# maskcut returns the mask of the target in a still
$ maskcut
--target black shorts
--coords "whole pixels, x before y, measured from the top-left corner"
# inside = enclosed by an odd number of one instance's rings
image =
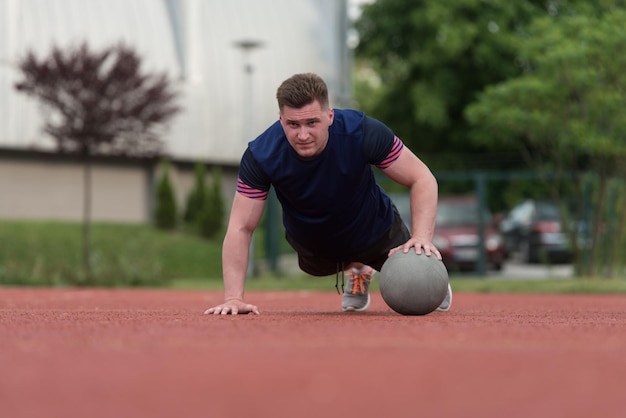
[[[405,243],[410,239],[411,235],[406,225],[402,219],[397,209],[394,204],[394,221],[389,231],[379,240],[374,244],[357,255],[351,260],[342,264],[341,262],[317,256],[304,249],[287,234],[286,239],[296,251],[298,255],[298,262],[301,270],[313,276],[326,276],[335,274],[348,266],[351,262],[359,262],[369,266],[379,271],[388,257],[389,250]]]

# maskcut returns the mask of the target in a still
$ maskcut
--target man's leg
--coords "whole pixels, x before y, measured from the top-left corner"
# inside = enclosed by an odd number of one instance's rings
[[[383,236],[380,240],[371,247],[366,250],[358,257],[358,261],[351,263],[348,275],[349,278],[346,285],[342,299],[342,311],[364,311],[369,307],[370,303],[369,286],[373,278],[376,271],[380,271],[390,249],[403,244],[410,239],[410,233],[394,205],[394,221],[388,233]]]
[[[362,263],[352,263],[348,273],[348,280],[344,289],[344,293],[342,299],[342,311],[364,311],[370,306],[370,301],[369,286],[376,271],[373,268]]]

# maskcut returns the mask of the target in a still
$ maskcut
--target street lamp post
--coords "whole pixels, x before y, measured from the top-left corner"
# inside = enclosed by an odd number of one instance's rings
[[[243,132],[245,142],[252,140],[254,134],[253,113],[254,106],[252,93],[253,91],[253,76],[254,68],[251,59],[251,52],[263,46],[262,41],[251,39],[243,39],[234,42],[234,46],[242,51],[244,64],[243,67],[245,85],[242,91],[242,108],[244,112],[242,132]],[[249,258],[247,274],[250,276],[257,276],[258,270],[255,261],[255,255],[254,234],[251,240],[249,251]]]

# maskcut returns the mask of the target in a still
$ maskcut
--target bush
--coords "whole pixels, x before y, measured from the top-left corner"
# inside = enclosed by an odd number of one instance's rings
[[[213,170],[213,175],[212,184],[206,193],[205,205],[202,209],[199,220],[199,231],[201,236],[211,239],[215,237],[223,228],[224,210],[224,205],[221,186],[221,171],[219,167],[215,167]]]
[[[190,192],[187,198],[186,206],[184,216],[183,218],[186,223],[192,224],[197,222],[202,213],[205,204],[206,196],[205,173],[206,173],[204,164],[198,162],[195,166],[195,180],[193,189]]]
[[[188,196],[184,219],[187,224],[202,237],[211,239],[217,236],[223,228],[223,223],[225,211],[221,185],[221,170],[218,166],[214,167],[212,172],[213,176],[211,185],[208,188],[205,181],[206,172],[205,167],[202,163],[197,163],[195,170],[195,182],[194,187]]]
[[[175,197],[169,174],[169,162],[162,162],[162,175],[157,187],[156,206],[154,216],[155,225],[160,229],[169,230],[175,229],[177,224],[177,210]]]

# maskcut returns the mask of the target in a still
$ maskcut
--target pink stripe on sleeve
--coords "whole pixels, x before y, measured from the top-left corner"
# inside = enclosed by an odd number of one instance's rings
[[[394,136],[394,140],[393,145],[391,150],[385,159],[378,164],[376,164],[376,168],[383,169],[387,168],[398,159],[404,147],[403,142],[396,136]]]
[[[268,191],[265,191],[253,188],[245,183],[238,177],[237,188],[237,192],[248,198],[259,200],[263,200],[267,199],[268,195]]]

